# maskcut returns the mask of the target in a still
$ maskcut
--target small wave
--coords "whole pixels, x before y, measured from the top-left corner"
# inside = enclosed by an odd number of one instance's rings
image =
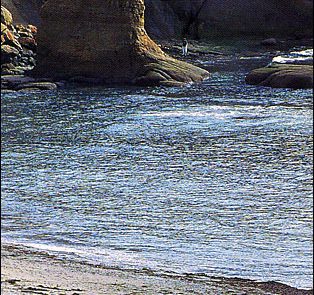
[[[47,254],[51,254],[55,255],[60,258],[92,263],[93,264],[100,265],[108,267],[120,268],[124,268],[139,269],[148,264],[153,267],[152,262],[147,262],[144,258],[137,254],[129,251],[109,249],[91,248],[93,247],[72,246],[48,244],[24,241],[17,241],[4,238],[1,238],[1,243],[9,245],[24,247],[35,252],[44,252]]]
[[[233,110],[228,106],[222,106],[214,105],[205,110],[198,110],[192,111],[184,110],[168,111],[152,112],[141,114],[142,117],[175,118],[176,117],[190,117],[203,118],[220,119],[224,119],[227,117],[234,116],[237,112]]]
[[[277,56],[273,58],[272,63],[289,64],[309,64],[307,65],[313,64],[313,49],[306,49],[308,50],[297,51],[293,51],[288,54],[284,55]]]
[[[140,271],[141,273],[151,275],[149,276],[164,277],[175,279],[204,282],[214,282],[217,284],[223,284],[227,283],[231,285],[241,285],[245,287],[257,288],[266,291],[276,291],[285,294],[295,294],[295,292],[304,295],[312,294],[314,288],[310,287],[301,289],[278,281],[263,281],[256,278],[247,278],[234,276],[211,275],[204,273],[176,272],[169,270],[164,271],[142,267],[141,269],[135,269],[136,272]],[[64,246],[49,245],[45,244],[40,244],[29,242],[20,243],[16,241],[9,241],[5,239],[1,239],[2,247],[10,251],[21,251],[25,254],[40,252],[41,256],[43,251],[49,254],[55,254],[55,252],[62,252],[80,254],[85,254],[86,252],[76,248]],[[109,269],[117,269],[131,271],[133,270],[129,268],[117,268],[112,266],[100,265]],[[78,262],[89,263],[92,261],[81,261]],[[98,263],[93,265],[99,265]]]

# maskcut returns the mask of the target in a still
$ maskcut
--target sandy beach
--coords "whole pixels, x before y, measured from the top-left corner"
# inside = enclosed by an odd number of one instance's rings
[[[123,294],[140,294],[144,295],[171,294],[242,294],[248,294],[252,295],[259,294],[284,294],[288,295],[301,294],[313,294],[313,291],[298,290],[282,284],[274,283],[259,283],[247,280],[218,278],[204,278],[189,276],[176,276],[158,275],[148,272],[141,272],[113,269],[108,269],[92,265],[61,260],[53,256],[43,252],[36,252],[32,249],[19,246],[6,244],[1,246],[1,294],[5,295],[24,294],[64,294],[68,295],[91,294],[106,294],[110,295]]]

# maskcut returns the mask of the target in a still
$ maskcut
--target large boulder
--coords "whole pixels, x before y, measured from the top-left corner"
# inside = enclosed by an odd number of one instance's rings
[[[283,88],[302,89],[313,88],[313,65],[305,65],[283,64],[273,64],[272,66],[256,69],[249,73],[246,79],[247,84],[255,85],[264,86],[276,88]]]
[[[41,9],[42,23],[38,33],[38,65],[35,69],[35,74],[39,76],[52,77],[58,79],[68,79],[75,76],[101,79],[102,83],[127,83],[145,85],[165,85],[199,81],[209,76],[208,72],[195,66],[174,59],[166,55],[148,36],[144,28],[144,0],[108,0],[104,1],[94,0],[87,1],[77,0],[48,0]]]

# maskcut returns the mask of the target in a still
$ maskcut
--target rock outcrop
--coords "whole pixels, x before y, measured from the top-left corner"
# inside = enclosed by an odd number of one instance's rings
[[[313,65],[305,65],[283,64],[273,64],[272,66],[261,68],[254,70],[246,77],[246,81],[248,84],[262,86],[277,88],[283,88],[302,89],[313,88]]]
[[[149,34],[159,38],[164,38],[181,37],[183,33],[188,33],[193,38],[205,38],[215,36],[253,35],[254,36],[260,35],[266,37],[276,36],[281,37],[287,36],[292,37],[309,37],[313,36],[313,0],[200,0],[173,0],[169,1],[161,0],[145,0],[146,10],[146,28]],[[24,24],[31,23],[38,26],[40,22],[39,9],[46,0],[2,0],[1,3],[13,13],[16,22]]]
[[[145,0],[148,7],[146,12],[147,18],[147,29],[149,33],[160,38],[169,38],[171,32],[176,36],[181,36],[187,34],[194,38],[223,37],[250,35],[255,36],[275,36],[282,37],[286,36],[300,38],[313,36],[313,0],[202,0],[173,0],[169,1],[159,0]],[[160,23],[160,20],[165,17],[164,10],[167,11],[166,17],[167,21]]]
[[[41,6],[45,0],[1,0],[1,4],[5,7],[11,12],[14,17],[15,22],[23,25],[32,24],[38,26],[40,22],[39,14],[39,10]]]
[[[36,55],[37,45],[35,38],[36,37],[37,29],[35,26],[31,25],[14,24],[13,19],[15,20],[10,11],[3,6],[1,6],[1,75],[14,74],[23,74],[27,71],[31,70],[34,66],[36,61],[35,60]]]
[[[142,85],[177,85],[188,82],[199,81],[209,76],[207,71],[169,57],[148,37],[144,28],[144,0],[109,0],[105,1],[93,0],[88,1],[78,0],[48,0],[43,6],[41,11],[42,21],[38,37],[39,50],[38,65],[35,70],[36,75],[61,79],[80,77],[100,83],[118,83]]]

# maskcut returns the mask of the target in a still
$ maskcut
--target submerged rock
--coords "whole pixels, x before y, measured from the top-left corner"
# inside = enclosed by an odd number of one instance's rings
[[[32,77],[21,75],[2,75],[1,78],[1,92],[2,90],[15,91],[25,91],[46,90],[54,90],[63,86],[62,84],[56,83],[50,82],[52,81],[47,81],[47,79],[36,79]]]
[[[313,88],[313,66],[309,65],[280,64],[274,64],[270,66],[253,70],[246,78],[246,83],[253,85],[266,86],[276,88],[285,88],[302,89]]]
[[[274,46],[278,44],[278,43],[277,39],[273,38],[269,38],[267,39],[263,39],[265,40],[261,41],[261,45],[266,46]]]
[[[27,83],[23,83],[17,86],[16,86],[14,90],[24,90],[28,88],[33,89],[48,90],[52,90],[57,89],[57,85],[55,83],[49,82],[31,82]]]
[[[69,79],[73,77],[84,77],[88,79],[101,79],[102,83],[119,83],[145,85],[179,84],[196,81],[200,81],[210,75],[207,71],[186,63],[175,60],[164,53],[148,36],[144,28],[144,0],[136,0],[84,1],[72,0],[48,0],[42,7],[42,25],[38,35],[38,65],[35,69],[36,76],[47,77],[53,77],[59,79]]]

